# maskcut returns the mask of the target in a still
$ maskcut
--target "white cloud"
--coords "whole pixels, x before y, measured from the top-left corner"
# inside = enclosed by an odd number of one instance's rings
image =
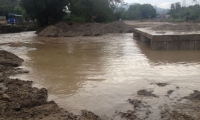
[[[156,7],[164,8],[168,8],[169,10],[171,3],[162,3]]]
[[[164,8],[170,8],[170,5],[173,3],[180,2],[182,5],[183,0],[123,0],[127,3],[138,3],[142,4],[146,3],[150,4],[154,6],[156,5],[157,7]],[[193,5],[192,0],[186,0],[186,5],[189,6],[187,5],[192,5],[192,3]],[[200,1],[200,0],[198,0],[196,1]]]

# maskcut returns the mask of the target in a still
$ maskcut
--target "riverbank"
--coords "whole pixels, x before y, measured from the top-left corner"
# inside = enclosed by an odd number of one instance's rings
[[[84,36],[99,36],[104,35],[110,33],[132,33],[134,27],[130,25],[125,24],[123,21],[114,21],[116,22],[106,23],[107,24],[99,23],[74,23],[68,24],[64,22],[61,22],[54,25],[51,25],[47,27],[42,30],[37,32],[38,34],[38,36],[49,37],[67,37]]]
[[[73,113],[68,112],[61,108],[53,101],[47,101],[48,95],[47,89],[43,88],[39,89],[34,87],[32,87],[32,81],[24,81],[17,79],[10,79],[9,77],[10,75],[19,74],[26,74],[29,72],[27,71],[17,67],[21,65],[23,61],[24,60],[15,55],[9,52],[2,50],[0,50],[0,119],[6,120],[21,119],[27,119],[31,120],[34,119],[55,120],[62,120],[66,119],[73,120],[77,119],[84,120],[96,120],[101,119],[96,115],[91,112],[84,110],[83,110],[81,115],[73,115]]]
[[[15,25],[9,25],[11,24],[5,25],[0,25],[0,34],[7,33],[15,33],[27,31],[35,31],[37,29],[37,25],[33,23],[29,23],[29,24]]]

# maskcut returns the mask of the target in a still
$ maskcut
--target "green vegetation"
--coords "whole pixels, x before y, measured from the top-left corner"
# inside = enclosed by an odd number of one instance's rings
[[[156,11],[152,5],[148,4],[141,4],[143,5],[139,4],[133,4],[135,5],[130,5],[128,11],[127,10],[125,18],[128,19],[146,19],[155,18],[156,16]]]
[[[128,10],[126,10],[122,7],[118,7],[124,3],[123,0],[56,0],[0,0],[0,16],[6,16],[10,13],[20,14],[24,16],[27,20],[31,19],[32,20],[37,20],[38,26],[43,27],[60,21],[64,21],[73,22],[73,21],[80,22],[108,22],[121,19],[135,20],[156,18],[156,11],[152,5],[148,4],[138,4],[130,5]],[[196,20],[200,20],[200,5],[197,4],[192,6],[186,7],[181,7],[180,3],[176,2],[178,3],[171,4],[171,8],[169,12],[172,21],[183,21]],[[197,1],[193,0],[193,2],[197,3]]]
[[[13,13],[18,14],[25,15],[25,11],[21,8],[19,4],[19,0],[0,0],[0,16],[7,16],[9,12],[10,13]]]
[[[129,9],[126,12],[124,8],[118,6],[124,3],[123,0],[0,0],[0,15],[5,15],[6,17],[9,13],[20,14],[24,16],[26,20],[35,20],[36,18],[38,26],[43,27],[52,24],[54,24],[60,21],[66,21],[71,22],[75,21],[80,22],[108,22],[121,19],[146,19],[153,18],[156,16],[156,12],[154,8],[149,4],[145,4],[141,5],[139,4],[131,5]]]
[[[68,3],[68,1],[66,0],[21,0],[21,5],[29,16],[30,16],[31,19],[37,19],[38,24],[42,27],[47,25],[56,23],[57,22],[62,18],[65,13],[63,10],[65,9],[65,7]]]
[[[94,22],[92,21],[99,22],[104,22],[111,21],[115,19],[114,12],[116,8],[116,5],[121,3],[123,1],[121,0],[57,0],[59,1],[51,0],[21,0],[21,5],[24,9],[31,19],[37,19],[38,24],[42,27],[47,25],[57,23],[55,22],[66,20],[70,21],[87,22]]]
[[[114,6],[113,2],[109,2],[108,0],[71,0],[71,2],[69,6],[69,10],[70,10],[72,15],[77,17],[81,17],[84,18],[85,22],[93,22],[91,21],[99,22],[103,22],[112,20],[114,17],[113,11],[110,6],[112,6],[113,4],[113,8],[114,10]],[[118,2],[117,0],[116,2]]]
[[[24,16],[27,20],[31,19],[32,20],[37,20],[38,26],[43,27],[61,21],[66,21],[71,22],[69,21],[84,22],[108,22],[121,19],[145,19],[152,18],[156,16],[156,14],[155,10],[151,5],[147,4],[140,5],[140,4],[131,5],[127,12],[125,9],[117,6],[120,6],[123,2],[123,0],[56,0],[4,0],[0,0],[0,15],[4,15],[7,16],[9,12],[10,13],[20,14]]]
[[[198,4],[192,6],[186,7],[181,7],[180,3],[173,3],[175,4],[171,4],[171,8],[169,12],[170,16],[171,16],[171,20],[174,21],[180,22],[185,21],[193,21],[200,20],[200,5]]]
[[[38,29],[38,26],[33,23],[29,23],[27,26],[27,24],[19,25],[1,25],[0,30],[1,33],[13,33],[25,31],[34,31]]]

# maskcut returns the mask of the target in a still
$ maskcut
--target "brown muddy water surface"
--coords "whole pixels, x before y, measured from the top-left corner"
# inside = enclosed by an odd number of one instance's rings
[[[174,104],[178,98],[183,97],[193,92],[193,90],[200,90],[200,51],[154,51],[150,50],[148,43],[142,42],[133,38],[133,34],[110,34],[98,37],[84,37],[62,38],[50,38],[38,37],[32,32],[23,32],[25,33],[5,34],[0,34],[0,48],[14,53],[25,60],[25,61],[22,67],[30,71],[30,74],[11,76],[26,80],[30,80],[34,81],[34,86],[47,88],[49,93],[49,100],[53,100],[65,109],[75,112],[84,109],[90,110],[99,115],[106,115],[112,118],[116,111],[126,111],[134,108],[126,101],[130,98],[135,98],[143,100],[152,106],[150,109],[152,112],[150,118],[158,119],[159,107],[165,104]],[[142,97],[137,95],[137,91],[142,89],[146,89],[151,91],[155,94],[159,96],[159,98],[149,97]],[[168,86],[161,87],[151,83],[159,83],[158,82],[170,84]],[[175,90],[169,98],[165,96],[169,90]]]

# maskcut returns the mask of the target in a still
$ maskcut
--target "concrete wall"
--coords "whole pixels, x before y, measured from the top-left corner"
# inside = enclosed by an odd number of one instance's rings
[[[171,34],[159,35],[153,35],[147,31],[143,31],[139,29],[135,29],[133,35],[135,37],[139,37],[141,41],[151,41],[151,49],[154,50],[200,50],[200,34],[192,34],[190,33],[186,34],[181,33],[183,34],[178,33],[177,35],[176,33],[169,35]]]
[[[139,37],[139,33],[135,32],[133,32],[133,37]]]
[[[152,40],[144,36],[142,36],[140,37],[141,41],[150,41]]]
[[[154,50],[200,50],[200,41],[186,41],[182,40],[184,41],[178,40],[180,41],[151,41],[151,49]]]

